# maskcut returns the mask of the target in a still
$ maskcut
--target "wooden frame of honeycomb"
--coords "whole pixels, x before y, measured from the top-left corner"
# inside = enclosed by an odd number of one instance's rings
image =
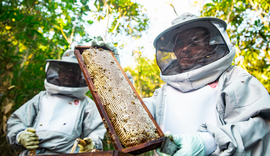
[[[164,139],[164,135],[162,131],[147,108],[143,101],[132,84],[129,80],[119,63],[117,61],[112,52],[101,48],[96,48],[89,46],[75,46],[75,53],[95,103],[103,120],[105,127],[116,150],[132,154],[139,154],[160,147]]]

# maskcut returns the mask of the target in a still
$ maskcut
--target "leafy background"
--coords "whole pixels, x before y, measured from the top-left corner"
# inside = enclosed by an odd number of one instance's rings
[[[131,0],[66,0],[1,0],[0,7],[0,79],[1,83],[0,88],[0,108],[1,106],[0,121],[1,132],[0,139],[0,147],[1,155],[18,155],[19,151],[16,151],[8,145],[5,138],[6,130],[6,122],[10,115],[23,104],[44,89],[44,83],[45,75],[44,68],[46,63],[45,59],[59,59],[66,49],[72,48],[76,45],[87,43],[94,38],[86,31],[88,25],[111,18],[107,22],[104,39],[113,38],[121,35],[140,39],[142,33],[148,30],[149,23],[149,19],[143,11],[145,8],[141,5]],[[224,20],[228,23],[228,33],[237,51],[233,64],[241,67],[245,69],[259,80],[270,93],[270,66],[269,68],[270,59],[269,42],[270,0],[213,0],[208,3],[204,4],[200,1],[193,0],[193,5],[202,4],[200,16],[212,16],[220,18]],[[164,84],[159,77],[159,69],[154,59],[149,59],[143,55],[144,51],[142,46],[132,52],[135,63],[135,65],[125,67],[124,70],[130,72],[134,79],[134,84],[139,94],[143,97],[150,97],[157,88]],[[114,150],[106,133],[104,141],[104,150]],[[116,40],[113,45],[123,48],[126,45],[120,45]],[[140,155],[152,155],[152,151]],[[87,18],[90,13],[94,13],[94,16]],[[94,5],[90,10],[89,2]],[[173,3],[168,3],[173,9],[174,9]],[[88,92],[87,96],[92,96]]]

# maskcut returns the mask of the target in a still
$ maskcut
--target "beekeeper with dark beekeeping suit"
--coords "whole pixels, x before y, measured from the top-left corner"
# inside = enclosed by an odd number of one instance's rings
[[[164,86],[156,90],[152,97],[144,100],[149,109],[160,126],[179,148],[174,155],[180,156],[211,155],[246,155],[263,156],[270,154],[270,126],[269,122],[270,118],[270,100],[268,92],[258,80],[247,72],[239,67],[231,65],[235,55],[235,47],[230,43],[229,38],[226,32],[226,23],[221,19],[210,17],[198,17],[189,13],[184,13],[172,21],[172,26],[158,35],[154,42],[156,50],[156,60],[161,72],[161,79],[167,83]],[[161,155],[165,155],[158,148],[157,153]]]
[[[24,150],[19,155],[29,155],[29,150],[36,149],[36,154],[49,154],[70,153],[75,140],[78,138],[84,139],[87,144],[86,146],[81,146],[74,152],[89,152],[94,149],[102,150],[102,140],[106,131],[101,118],[94,102],[84,94],[88,91],[88,87],[85,81],[73,50],[67,50],[63,55],[61,60],[47,60],[46,69],[46,79],[44,80],[46,91],[42,91],[22,106],[12,114],[7,123],[7,140],[10,145],[15,148],[23,147]]]

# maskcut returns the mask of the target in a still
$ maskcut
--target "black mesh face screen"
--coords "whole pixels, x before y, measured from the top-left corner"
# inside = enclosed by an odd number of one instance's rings
[[[217,28],[212,24],[205,22],[207,27],[198,26],[181,30],[181,28],[176,28],[169,33],[164,34],[168,36],[162,36],[157,40],[156,45],[156,59],[159,66],[163,75],[173,75],[185,72],[199,68],[209,64],[219,59],[229,53],[229,51],[222,36]],[[198,23],[194,22],[194,25],[199,25]],[[200,23],[204,23],[201,20]],[[170,34],[171,36],[167,35]]]
[[[56,62],[49,62],[49,65],[46,74],[46,78],[49,84],[50,83],[58,86],[69,87],[86,87],[87,85],[85,80],[80,69],[79,64],[63,62],[54,61]]]

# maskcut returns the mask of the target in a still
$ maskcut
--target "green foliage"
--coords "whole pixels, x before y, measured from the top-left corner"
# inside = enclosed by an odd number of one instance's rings
[[[214,0],[210,3],[207,3],[203,8],[202,12],[202,16],[211,16],[223,19],[228,23],[228,29],[227,31],[232,42],[235,46],[237,50],[236,57],[233,64],[241,67],[245,69],[259,80],[266,88],[270,93],[270,48],[270,29],[269,25],[270,9],[270,0]]]
[[[159,67],[157,65],[155,59],[153,60],[151,60],[146,57],[142,57],[141,52],[139,51],[134,51],[133,54],[135,58],[136,65],[133,67],[134,66],[129,66],[125,68],[124,67],[124,71],[129,72],[132,76],[134,80],[134,85],[137,91],[140,95],[143,98],[147,97],[151,97],[156,89],[161,87],[164,83],[159,77],[160,73]]]
[[[42,90],[44,90],[45,69],[46,59],[60,59],[64,51],[69,48],[80,43],[88,42],[92,39],[90,36],[85,30],[84,23],[92,24],[94,19],[88,20],[86,21],[84,17],[91,11],[88,5],[90,0],[5,0],[1,0],[0,5],[0,47],[1,51],[0,56],[0,80],[2,84],[0,86],[0,102],[1,112],[0,116],[1,120],[0,126],[1,128],[0,145],[1,155],[18,155],[18,151],[14,151],[6,142],[5,136],[6,130],[6,122],[11,113]],[[125,18],[136,24],[133,28],[139,31],[146,30],[139,28],[141,16],[132,18],[128,16],[135,16],[134,9],[132,10],[126,10]],[[112,7],[110,10],[116,14],[124,6],[119,6],[117,9]],[[126,26],[120,20],[118,29],[125,29]],[[131,3],[127,0],[122,0],[121,4],[126,2]],[[97,9],[103,7],[98,4],[96,4]],[[141,8],[137,7],[135,11],[139,12]],[[102,9],[97,11],[97,15],[99,11],[102,13]],[[79,36],[79,41],[75,38]],[[112,27],[108,27],[108,29],[112,29]],[[92,94],[86,94],[90,96]]]
[[[107,1],[101,0],[95,0],[94,6],[95,5],[97,9],[97,11],[101,13],[99,14],[95,14],[96,17],[98,21],[103,20],[107,18],[109,19],[112,18],[112,22],[113,21],[108,29],[108,33],[109,33],[116,36],[116,35],[120,33],[123,35],[129,35],[135,37],[139,37],[141,36],[141,32],[147,29],[148,27],[148,23],[149,19],[147,17],[145,13],[143,13],[143,9],[141,5],[131,0],[111,0]]]

